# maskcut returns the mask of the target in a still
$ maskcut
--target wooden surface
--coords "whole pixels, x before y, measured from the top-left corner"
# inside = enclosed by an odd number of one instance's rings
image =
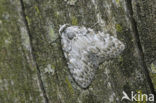
[[[80,0],[0,0],[0,74],[0,103],[121,103],[122,91],[126,91],[129,95],[133,91],[137,92],[140,91],[143,93],[154,93],[154,85],[156,88],[156,13],[156,0]],[[58,32],[60,25],[67,24],[89,27],[97,31],[102,31],[107,32],[121,40],[127,46],[122,55],[116,59],[104,62],[99,68],[97,72],[94,80],[89,88],[84,90],[75,84],[70,75],[62,50]],[[129,103],[128,100],[122,103]]]

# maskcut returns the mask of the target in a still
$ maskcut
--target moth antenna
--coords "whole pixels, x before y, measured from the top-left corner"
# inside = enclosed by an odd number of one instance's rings
[[[68,26],[69,28],[69,24],[63,24],[65,25],[60,25],[59,33],[61,36],[62,31],[63,33],[64,31]]]

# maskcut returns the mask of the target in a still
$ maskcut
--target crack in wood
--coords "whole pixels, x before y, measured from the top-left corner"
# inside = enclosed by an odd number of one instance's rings
[[[148,68],[147,67],[144,56],[144,54],[140,40],[139,35],[139,33],[137,27],[137,23],[134,18],[133,15],[132,1],[130,0],[126,0],[126,6],[128,11],[127,15],[131,24],[132,30],[132,35],[134,39],[135,48],[137,49],[138,55],[139,58],[138,58],[143,69],[144,73],[144,74],[146,77],[146,79],[150,88],[152,95],[153,93],[155,97],[156,95],[156,94],[154,90],[154,86],[150,77]]]
[[[43,94],[44,100],[45,98],[45,103],[49,103],[49,101],[45,88],[41,75],[41,72],[38,65],[36,61],[36,59],[34,55],[34,49],[32,47],[32,35],[31,35],[29,27],[28,22],[26,19],[25,9],[23,0],[20,0],[21,7],[22,11],[22,14],[26,28],[30,39],[30,43],[32,52],[32,57],[35,65],[37,69],[37,74],[39,82],[39,85]]]

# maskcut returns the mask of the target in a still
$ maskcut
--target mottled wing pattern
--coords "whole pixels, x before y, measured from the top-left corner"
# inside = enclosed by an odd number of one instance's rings
[[[75,26],[71,26],[63,25],[60,29],[61,38],[62,48],[64,52],[65,58],[67,59],[68,67],[73,78],[79,86],[83,88],[87,88],[91,83],[95,75],[95,73],[97,69],[99,66],[99,64],[111,58],[115,58],[117,56],[123,51],[125,47],[123,43],[121,41],[114,37],[109,35],[102,32],[95,33],[92,29],[83,27]]]

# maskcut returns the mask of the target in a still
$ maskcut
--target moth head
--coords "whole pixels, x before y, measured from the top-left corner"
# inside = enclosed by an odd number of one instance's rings
[[[75,37],[77,32],[75,31],[79,31],[78,30],[77,26],[73,27],[70,27],[69,24],[65,24],[61,26],[60,27],[59,32],[61,36],[67,38],[65,39],[71,40]]]
[[[60,25],[59,34],[62,35],[62,31],[63,33],[68,26],[69,28],[69,24],[63,24],[65,25]]]

